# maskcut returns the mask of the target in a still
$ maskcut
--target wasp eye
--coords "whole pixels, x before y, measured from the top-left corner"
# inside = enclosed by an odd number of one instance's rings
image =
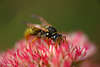
[[[61,37],[63,35],[59,34],[55,33],[56,34],[53,34],[51,38],[55,41],[56,39]]]

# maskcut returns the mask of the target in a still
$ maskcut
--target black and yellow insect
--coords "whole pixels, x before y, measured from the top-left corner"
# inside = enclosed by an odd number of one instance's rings
[[[30,36],[36,36],[42,38],[46,38],[51,39],[56,42],[60,42],[62,39],[62,34],[58,33],[56,29],[51,25],[47,23],[47,22],[43,17],[35,15],[32,15],[36,18],[38,19],[43,23],[41,24],[29,24],[28,22],[27,27],[28,27],[25,32],[25,38],[28,39],[28,36],[32,35]]]

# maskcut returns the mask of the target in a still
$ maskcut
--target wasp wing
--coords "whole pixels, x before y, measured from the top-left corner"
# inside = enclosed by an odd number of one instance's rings
[[[49,25],[50,26],[52,24],[48,24],[47,20],[46,20],[41,16],[34,14],[31,16],[34,17],[40,20],[42,24],[42,26],[46,26]]]
[[[33,29],[33,30],[37,29],[47,32],[45,31],[49,31],[47,29],[42,26],[38,24],[30,24],[28,23],[27,25],[28,27]]]

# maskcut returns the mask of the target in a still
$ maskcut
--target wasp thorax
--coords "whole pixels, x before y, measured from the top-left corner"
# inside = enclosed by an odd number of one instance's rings
[[[54,33],[58,31],[54,28],[54,27],[50,26],[47,28],[49,33]]]

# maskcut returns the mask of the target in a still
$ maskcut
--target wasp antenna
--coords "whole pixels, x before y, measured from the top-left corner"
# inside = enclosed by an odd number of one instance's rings
[[[48,22],[41,16],[34,14],[33,13],[32,17],[35,18],[39,19],[41,21],[43,26],[48,25]]]

